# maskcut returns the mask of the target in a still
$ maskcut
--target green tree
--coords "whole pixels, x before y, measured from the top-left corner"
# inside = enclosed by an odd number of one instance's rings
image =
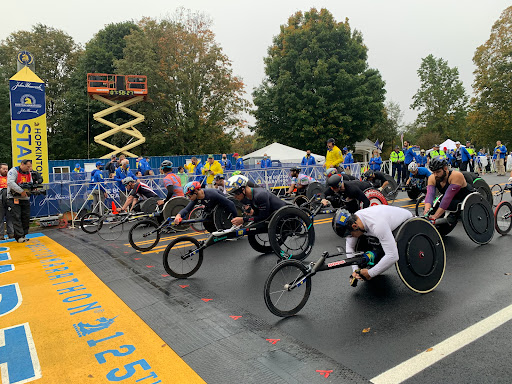
[[[373,141],[379,140],[380,143],[384,143],[382,150],[383,156],[387,157],[395,145],[399,143],[398,133],[402,128],[403,113],[400,108],[399,104],[391,100],[386,103],[384,109],[384,119],[373,127],[367,137]]]
[[[321,153],[325,151],[325,140],[332,136],[345,145],[352,145],[356,142],[365,138],[375,124],[383,120],[384,82],[377,70],[369,68],[367,62],[367,50],[360,32],[351,29],[348,20],[338,23],[326,8],[319,11],[313,8],[307,13],[298,12],[289,18],[288,24],[280,26],[280,33],[273,40],[273,45],[268,48],[268,55],[264,60],[266,77],[261,85],[253,92],[254,104],[258,107],[253,113],[257,120],[256,132],[268,142],[278,141],[301,148],[309,147],[313,151]]]
[[[230,150],[233,137],[238,129],[246,125],[240,115],[248,108],[248,102],[243,98],[244,86],[241,80],[233,75],[230,61],[215,41],[215,37],[210,28],[211,22],[203,16],[180,10],[175,15],[173,19],[165,19],[159,22],[148,18],[139,23],[140,30],[132,32],[126,39],[127,44],[124,50],[124,58],[115,62],[118,73],[126,73],[147,75],[149,100],[138,107],[138,111],[145,115],[146,121],[136,127],[148,138],[145,146],[147,154],[176,154],[220,152]]]
[[[478,47],[473,58],[473,62],[476,66],[473,88],[476,96],[472,101],[472,108],[469,119],[472,137],[483,145],[489,145],[493,147],[496,140],[510,143],[510,138],[512,134],[512,24],[512,6],[505,9],[498,20],[493,25],[489,39],[482,45]]]
[[[410,107],[420,112],[416,120],[417,124],[424,126],[424,131],[419,133],[433,132],[437,132],[440,136],[463,140],[466,133],[466,122],[468,98],[462,83],[459,79],[459,73],[456,67],[450,68],[447,62],[441,58],[437,59],[431,54],[423,59],[417,72],[421,83],[420,87],[413,97],[413,102]]]

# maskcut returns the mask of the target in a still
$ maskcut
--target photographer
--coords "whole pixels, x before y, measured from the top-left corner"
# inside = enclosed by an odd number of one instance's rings
[[[24,184],[33,183],[31,172],[32,166],[32,160],[23,159],[18,167],[14,167],[9,170],[7,177],[7,187],[8,208],[11,214],[14,230],[14,237],[19,244],[28,240],[25,236],[29,233],[30,215],[30,205],[29,194],[23,188]]]
[[[5,163],[1,163],[0,166],[0,240],[4,239],[4,221],[5,219],[7,230],[7,234],[9,238],[14,238],[14,232],[10,212],[8,211],[7,198],[7,181],[8,165]]]

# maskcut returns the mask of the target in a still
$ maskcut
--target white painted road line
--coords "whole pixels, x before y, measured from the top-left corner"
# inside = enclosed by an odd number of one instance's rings
[[[391,384],[400,383],[408,379],[444,358],[490,332],[509,321],[512,320],[512,305],[509,306],[471,326],[414,357],[386,371],[370,380],[373,384]]]

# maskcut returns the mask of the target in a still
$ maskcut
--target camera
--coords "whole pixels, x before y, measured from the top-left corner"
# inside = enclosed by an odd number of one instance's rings
[[[19,186],[29,195],[46,195],[47,186],[43,185],[43,180],[41,175],[36,171],[31,171],[32,182],[22,183]],[[20,194],[13,192],[13,196],[19,196]]]

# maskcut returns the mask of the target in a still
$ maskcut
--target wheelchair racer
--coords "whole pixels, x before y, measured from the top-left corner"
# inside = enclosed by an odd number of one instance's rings
[[[301,169],[297,167],[292,167],[290,170],[291,184],[286,194],[288,197],[292,193],[295,188],[297,188],[297,194],[304,194],[308,185],[317,180],[305,174],[300,173]]]
[[[160,169],[161,173],[165,175],[162,181],[167,191],[167,195],[165,199],[165,203],[173,197],[180,196],[184,196],[183,189],[181,185],[181,180],[177,175],[173,173],[173,166],[172,162],[168,160],[164,160],[161,164]]]
[[[349,212],[353,213],[359,210],[361,202],[364,208],[370,207],[370,202],[363,191],[373,186],[369,182],[359,181],[344,181],[340,175],[334,174],[327,181],[328,188],[324,191],[322,200],[321,201],[324,206],[327,206],[331,202],[333,206],[337,205],[340,198],[346,201],[346,208]]]
[[[202,188],[200,183],[197,181],[193,181],[186,184],[184,188],[184,195],[190,199],[190,203],[184,208],[175,216],[174,223],[179,224],[185,216],[186,219],[196,205],[205,205],[204,211],[208,214],[212,212],[214,208],[218,205],[224,206],[233,217],[237,217],[237,211],[234,203],[225,197],[223,193],[217,189],[212,188],[206,189]]]
[[[338,210],[335,217],[335,230],[338,235],[342,237],[347,237],[346,242],[346,247],[347,257],[354,257],[354,253],[358,238],[362,235],[371,236],[378,239],[384,253],[383,255],[376,255],[372,252],[365,253],[370,264],[377,263],[370,269],[366,268],[358,270],[359,266],[352,266],[353,271],[349,281],[352,286],[356,286],[358,280],[369,280],[374,277],[381,274],[392,266],[399,259],[399,255],[395,238],[392,232],[408,219],[412,218],[412,213],[405,209],[398,207],[386,205],[377,205],[362,209],[353,214],[344,209]]]
[[[213,187],[221,192],[225,195],[227,194],[225,187],[225,178],[223,174],[217,174],[214,176]]]
[[[362,174],[362,180],[370,182],[374,187],[378,188],[379,191],[382,191],[389,183],[385,176],[385,173],[378,171],[369,170]]]
[[[239,226],[245,223],[250,223],[263,221],[270,217],[273,213],[282,207],[287,205],[284,201],[280,199],[274,194],[263,188],[253,188],[248,185],[249,180],[247,177],[240,175],[235,175],[228,179],[226,187],[228,194],[233,196],[245,206],[246,215],[243,217],[234,217],[231,221],[234,226]]]
[[[424,216],[428,215],[433,203],[436,189],[443,195],[440,205],[434,214],[429,216],[428,219],[434,221],[444,215],[445,211],[456,211],[459,204],[463,201],[466,196],[475,191],[472,185],[467,183],[463,174],[458,171],[448,170],[448,164],[445,156],[436,156],[430,160],[429,167],[433,174],[428,177],[427,192],[425,199]]]
[[[423,189],[422,183],[424,185],[426,180],[429,178],[432,173],[428,168],[418,166],[418,164],[414,162],[409,164],[408,169],[410,173],[406,183],[406,187],[407,186],[412,183],[417,185],[421,189]]]
[[[343,172],[340,173],[336,168],[330,168],[326,170],[324,174],[326,177],[326,181],[333,175],[338,174],[344,180],[350,181],[357,180],[356,177],[347,174]]]
[[[125,202],[120,210],[125,211],[131,203],[131,210],[137,212],[141,211],[140,204],[147,199],[155,197],[159,198],[157,202],[158,206],[164,205],[164,200],[157,195],[152,188],[138,180],[135,180],[131,177],[127,177],[122,180],[122,182],[126,189],[129,193]]]

